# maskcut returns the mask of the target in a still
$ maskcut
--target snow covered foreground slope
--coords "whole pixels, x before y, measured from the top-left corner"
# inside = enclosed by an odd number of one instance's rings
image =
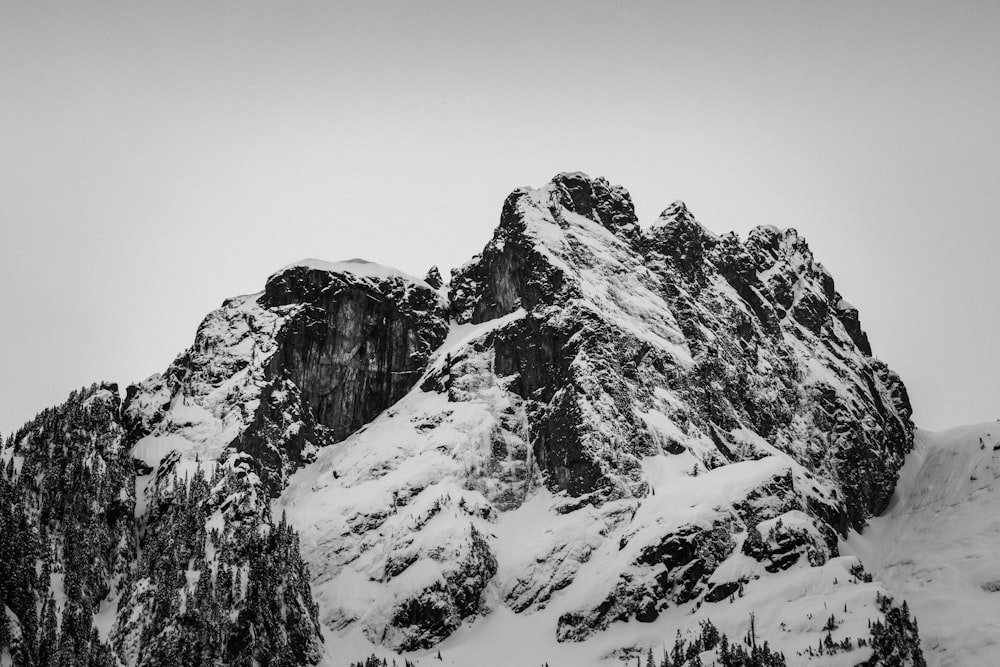
[[[936,432],[917,431],[914,450],[901,472],[900,481],[886,514],[873,520],[861,535],[852,535],[846,549],[856,553],[888,587],[906,599],[918,619],[928,665],[986,667],[1000,664],[1000,449],[1000,421]]]

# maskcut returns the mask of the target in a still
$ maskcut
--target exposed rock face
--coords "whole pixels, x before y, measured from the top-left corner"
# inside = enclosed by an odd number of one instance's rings
[[[276,338],[278,347],[266,370],[271,377],[286,377],[296,385],[317,422],[328,428],[335,442],[341,440],[403,396],[418,381],[430,355],[443,341],[447,331],[447,322],[437,293],[400,279],[380,281],[363,281],[348,273],[336,273],[304,267],[294,267],[271,277],[259,302],[265,309],[296,305],[296,313],[286,320]]]
[[[436,265],[430,268],[425,276],[424,280],[432,289],[437,290],[441,289],[444,285],[444,281],[438,268]]]
[[[469,548],[458,554],[461,560],[451,563],[443,578],[423,590],[419,595],[407,598],[396,608],[390,621],[391,637],[387,637],[389,644],[401,650],[407,651],[431,648],[459,628],[463,620],[482,611],[482,594],[496,573],[498,566],[485,538],[472,526],[468,538]],[[412,553],[408,560],[416,561],[422,554]],[[391,576],[398,576],[403,570],[391,571]],[[412,563],[405,563],[403,569]]]
[[[623,187],[610,185],[607,180],[601,177],[593,179],[580,172],[558,174],[552,181],[558,193],[559,204],[567,210],[577,214],[597,221],[609,230],[621,236],[634,238],[638,232],[637,220],[630,194]]]
[[[533,191],[522,189],[513,192],[504,204],[499,225],[490,244],[470,263],[453,273],[449,292],[453,316],[459,322],[481,323],[510,313],[520,307],[530,310],[537,305],[554,303],[564,296],[572,296],[563,292],[565,278],[561,268],[548,261],[544,246],[539,246],[527,231],[528,222],[524,217],[524,206]],[[558,206],[550,197],[540,205]]]
[[[732,234],[719,238],[696,230],[692,219],[680,222],[672,216],[665,219],[662,232],[655,225],[645,249],[647,260],[669,286],[664,294],[679,319],[689,345],[695,353],[695,366],[686,374],[689,386],[685,392],[698,407],[699,421],[712,428],[745,425],[795,456],[802,464],[843,482],[844,520],[836,522],[842,533],[847,522],[862,528],[868,517],[882,510],[891,495],[896,474],[912,444],[911,406],[900,379],[883,364],[871,357],[867,338],[858,323],[857,311],[844,303],[827,271],[815,261],[804,240],[794,231],[763,227],[753,230],[743,245]],[[706,292],[706,276],[721,275],[740,298],[732,301]],[[702,257],[701,267],[692,266],[691,257]]]
[[[337,440],[329,429],[318,423],[309,408],[298,385],[285,377],[278,376],[260,387],[259,402],[248,424],[230,443],[231,450],[248,454],[254,468],[268,493],[272,495],[277,494],[284,485],[288,475],[312,459],[318,447],[330,445]]]

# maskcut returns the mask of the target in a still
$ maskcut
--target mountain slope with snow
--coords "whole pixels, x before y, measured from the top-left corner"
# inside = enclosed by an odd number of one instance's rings
[[[57,481],[65,468],[87,480],[102,466],[83,446],[46,459],[63,432],[104,443],[130,462],[115,479],[128,510],[110,509],[122,535],[116,554],[98,554],[99,572],[112,572],[78,605],[64,635],[51,635],[60,601],[46,602],[61,580],[30,576],[49,556],[29,549],[8,549],[17,586],[1,588],[0,644],[14,647],[7,657],[33,661],[43,646],[97,656],[95,664],[341,664],[392,651],[423,660],[443,650],[450,664],[612,664],[665,648],[692,661],[735,661],[718,631],[762,664],[858,664],[922,664],[915,625],[899,600],[842,549],[846,537],[886,509],[913,441],[910,404],[901,378],[873,357],[857,313],[796,231],[759,226],[745,239],[709,232],[677,201],[647,228],[639,225],[627,190],[581,173],[563,173],[541,188],[518,188],[506,199],[493,238],[444,285],[435,268],[424,280],[365,260],[295,262],[269,277],[262,292],[229,299],[202,322],[193,344],[163,372],[132,386],[95,420],[69,400],[54,425],[29,424],[4,445],[2,523],[57,554],[64,525],[37,507],[36,474]],[[38,461],[43,470],[20,470],[18,461]],[[74,636],[92,627],[89,644]]]
[[[906,599],[919,621],[926,657],[930,665],[951,666],[988,666],[1000,664],[1000,422],[991,422],[936,432],[916,431],[914,450],[901,472],[900,480],[886,514],[874,519],[861,535],[852,535],[847,548],[857,554],[888,587]]]

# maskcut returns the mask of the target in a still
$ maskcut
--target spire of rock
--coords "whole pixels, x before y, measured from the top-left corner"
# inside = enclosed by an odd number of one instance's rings
[[[440,272],[437,266],[433,265],[428,271],[424,279],[424,281],[434,289],[440,289],[444,283]]]
[[[676,200],[669,206],[661,212],[658,222],[664,224],[675,221],[688,223],[695,221],[695,217],[688,209],[684,201],[680,200]]]

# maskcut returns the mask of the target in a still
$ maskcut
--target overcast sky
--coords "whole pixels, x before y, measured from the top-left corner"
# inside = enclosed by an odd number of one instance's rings
[[[621,5],[609,2],[210,2],[0,2],[0,433],[6,434],[77,387],[104,378],[126,384],[162,370],[189,344],[202,317],[228,296],[258,291],[271,272],[304,256],[335,260],[359,256],[421,275],[433,263],[444,269],[462,264],[488,240],[507,192],[520,185],[541,185],[560,170],[582,170],[627,186],[645,223],[675,199],[683,199],[703,224],[719,233],[764,224],[798,228],[833,275],[842,294],[858,307],[876,353],[902,375],[914,402],[917,424],[930,428],[1000,418],[997,250],[1000,230],[1000,3],[700,2]]]

